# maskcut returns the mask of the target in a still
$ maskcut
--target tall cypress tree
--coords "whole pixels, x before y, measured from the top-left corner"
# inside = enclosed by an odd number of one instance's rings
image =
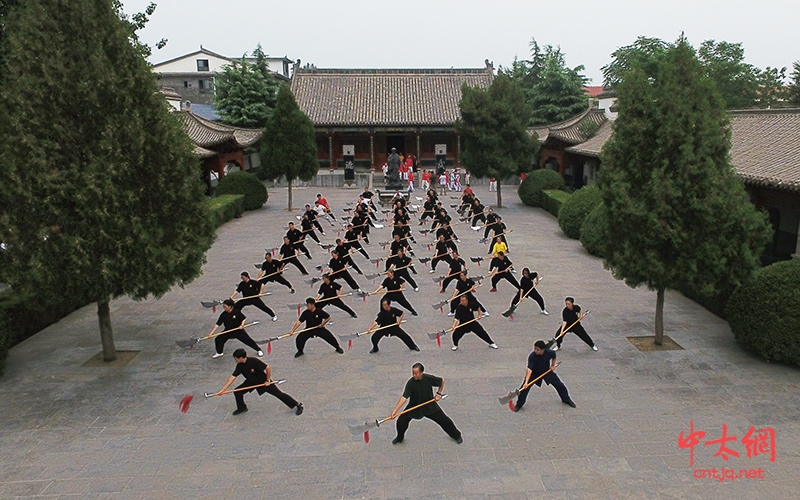
[[[645,70],[637,66],[625,74],[618,88],[619,116],[614,125],[614,135],[603,149],[600,185],[608,215],[610,233],[605,263],[618,279],[622,279],[631,287],[645,286],[657,292],[655,323],[655,343],[660,346],[663,335],[663,305],[665,289],[692,289],[704,297],[727,296],[759,266],[759,256],[770,236],[767,220],[749,201],[741,181],[736,175],[729,159],[730,133],[724,103],[711,80],[706,76],[692,48],[681,38],[658,64],[657,77],[649,78]]]
[[[288,183],[288,210],[292,211],[292,183],[294,179],[299,178],[304,181],[309,181],[317,174],[319,167],[314,125],[310,119],[299,107],[289,87],[283,83],[278,92],[275,108],[267,123],[262,140],[261,159],[266,177],[273,180],[285,176]]]
[[[128,295],[135,299],[164,295],[176,283],[182,285],[198,276],[213,237],[213,227],[207,214],[198,164],[190,141],[160,95],[148,63],[130,39],[130,31],[108,0],[26,0],[8,17],[6,26],[7,70],[0,93],[0,159],[5,175],[0,187],[0,238],[6,245],[2,276],[16,292],[29,294],[43,304],[65,298],[96,302],[105,361],[116,359],[111,326],[109,303],[112,298]]]

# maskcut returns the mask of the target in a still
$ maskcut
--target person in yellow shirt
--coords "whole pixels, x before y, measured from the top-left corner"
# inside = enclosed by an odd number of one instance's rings
[[[493,246],[493,257],[498,257],[499,254],[508,254],[508,249],[507,245],[502,239],[502,237],[498,236]]]

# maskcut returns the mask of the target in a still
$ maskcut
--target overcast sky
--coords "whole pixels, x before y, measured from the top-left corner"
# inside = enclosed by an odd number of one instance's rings
[[[705,39],[743,43],[747,62],[760,68],[788,66],[800,58],[800,0],[763,0],[758,2],[739,0],[608,0],[602,1],[542,0],[408,0],[394,1],[372,0],[155,0],[158,7],[141,37],[151,45],[163,37],[170,40],[164,49],[155,51],[150,61],[155,63],[197,50],[201,44],[207,49],[231,57],[251,51],[260,42],[266,54],[314,63],[318,68],[419,68],[482,67],[487,57],[497,67],[510,65],[515,55],[524,58],[528,55],[528,43],[533,36],[541,44],[560,45],[570,67],[585,65],[585,74],[597,85],[602,83],[601,67],[609,62],[611,53],[620,46],[631,44],[640,35],[674,41],[683,31],[695,48]],[[126,13],[142,12],[150,0],[124,0]]]

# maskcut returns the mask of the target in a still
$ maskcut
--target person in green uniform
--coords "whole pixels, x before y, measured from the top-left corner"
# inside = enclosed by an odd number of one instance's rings
[[[420,363],[415,363],[412,367],[412,377],[406,384],[403,394],[399,400],[390,418],[397,419],[396,425],[397,435],[391,443],[396,444],[402,443],[411,419],[420,419],[424,417],[434,421],[452,438],[460,445],[463,441],[462,435],[453,422],[442,410],[437,403],[441,398],[445,382],[444,378],[438,377],[424,373],[424,366]],[[408,413],[398,416],[401,407],[408,401],[407,409],[432,400],[436,400]],[[434,395],[433,387],[439,387]]]

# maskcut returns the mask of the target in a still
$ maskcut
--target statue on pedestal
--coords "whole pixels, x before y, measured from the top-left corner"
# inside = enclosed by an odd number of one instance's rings
[[[401,189],[402,185],[399,172],[400,162],[400,157],[395,148],[392,148],[387,160],[388,168],[386,185],[388,189]]]

